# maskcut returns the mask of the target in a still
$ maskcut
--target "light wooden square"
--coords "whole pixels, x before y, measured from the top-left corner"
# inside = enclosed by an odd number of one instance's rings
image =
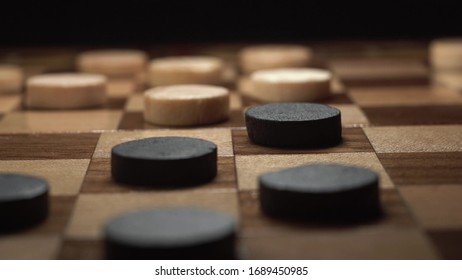
[[[110,78],[107,85],[107,95],[113,97],[124,97],[129,96],[138,91],[140,86],[138,81],[137,83],[133,78]]]
[[[303,154],[281,155],[265,155],[243,156],[235,156],[238,184],[239,189],[244,190],[253,190],[258,189],[258,177],[264,173],[275,171],[307,164],[322,163],[333,163],[350,165],[354,165],[371,169],[378,173],[380,177],[380,186],[383,188],[391,188],[395,187],[377,157],[374,153],[330,153],[328,154]]]
[[[58,236],[26,236],[17,235],[13,236],[8,236],[0,237],[0,259],[5,260],[39,260],[52,259],[56,258],[60,245],[61,241]]]
[[[141,95],[136,94],[138,95],[133,95],[128,98],[125,108],[125,111],[130,112],[143,112],[144,108],[144,97],[145,96]]]
[[[185,191],[137,192],[118,194],[83,194],[79,196],[72,218],[67,230],[67,236],[74,238],[100,238],[105,224],[112,218],[118,215],[126,212],[149,208],[162,207],[191,206],[209,208],[225,212],[233,216],[238,219],[239,212],[237,194],[235,190],[220,190],[207,192],[191,191]]]
[[[437,256],[426,237],[419,230],[413,229],[387,229],[377,228],[357,229],[353,228],[348,230],[326,231],[317,231],[304,234],[300,234],[289,236],[278,237],[258,236],[254,238],[244,238],[242,242],[243,248],[244,258],[253,259],[392,259],[435,259]]]
[[[370,127],[364,128],[364,132],[369,139],[373,147],[377,153],[423,152],[449,152],[462,151],[462,125],[440,125],[438,126],[421,126],[377,127]]]
[[[21,96],[19,95],[0,95],[0,113],[6,113],[11,111],[19,106],[21,101]]]
[[[85,176],[90,160],[84,159],[80,160],[18,160],[0,161],[0,172],[9,172],[18,173],[41,177],[48,181],[50,188],[50,195],[74,195],[78,194]]]
[[[111,110],[89,110],[87,111],[40,111],[14,112],[5,116],[0,122],[0,133],[22,133],[45,132],[84,132],[108,130],[116,129],[119,123],[122,113],[121,111]]]
[[[459,230],[462,226],[462,220],[460,215],[462,212],[462,186],[458,185],[445,185],[440,186],[404,186],[400,188],[400,192],[405,201],[409,205],[420,224],[426,229],[435,230]]]

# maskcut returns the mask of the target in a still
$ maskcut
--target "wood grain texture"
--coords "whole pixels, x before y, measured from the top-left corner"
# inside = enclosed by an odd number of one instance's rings
[[[462,220],[460,217],[460,213],[462,213],[462,185],[408,185],[399,188],[399,192],[407,204],[413,212],[420,225],[427,230],[456,230],[462,228]]]
[[[460,139],[462,139],[462,125],[423,125],[421,126],[397,126],[367,127],[363,129],[365,133],[377,153],[391,153],[436,152],[462,152],[462,147]]]
[[[384,126],[411,125],[433,125],[456,124],[462,124],[462,105],[442,105],[438,106],[403,106],[381,107],[367,107],[363,108],[363,111],[366,115],[372,125]]]
[[[462,152],[442,153],[383,153],[378,154],[379,159],[395,184],[399,186],[404,185],[421,185],[444,184],[462,184]]]
[[[410,59],[370,58],[354,59],[332,59],[329,64],[330,68],[342,81],[346,86],[369,86],[406,85],[429,84],[428,74],[428,70],[423,61],[424,60]]]
[[[446,105],[462,104],[462,96],[456,92],[448,89],[434,88],[430,86],[398,86],[391,82],[389,87],[384,87],[350,87],[348,94],[354,103],[362,107],[393,106],[423,106]]]
[[[238,219],[240,232],[238,249],[243,259],[462,259],[461,203],[462,137],[462,93],[445,88],[429,86],[425,62],[427,42],[358,42],[320,43],[315,46],[315,67],[326,68],[328,62],[334,62],[338,75],[332,87],[333,96],[319,102],[341,109],[344,142],[336,147],[312,150],[267,148],[251,144],[247,138],[243,112],[250,106],[262,104],[238,92],[231,93],[231,120],[205,127],[172,128],[148,125],[143,119],[143,85],[126,78],[110,80],[108,99],[103,108],[92,110],[29,111],[21,106],[21,94],[0,94],[0,171],[20,171],[46,176],[51,182],[50,216],[44,223],[20,232],[0,236],[0,259],[102,259],[104,251],[101,230],[106,222],[116,214],[153,207],[198,206],[226,212]],[[265,217],[260,211],[256,178],[264,172],[300,165],[307,163],[336,163],[362,166],[379,172],[381,179],[381,199],[385,216],[372,222],[354,224],[343,223],[327,225],[292,222]],[[185,136],[205,139],[218,144],[218,177],[208,184],[185,189],[142,189],[113,183],[110,173],[110,149],[119,143],[153,136]],[[56,49],[5,50],[5,57],[23,64],[27,76],[72,69],[78,48],[66,50]],[[230,65],[237,65],[236,53],[244,44],[210,45],[193,45],[155,46],[148,51],[154,57],[188,54],[206,54],[225,58]],[[233,91],[237,88],[238,78],[231,75],[229,86]]]
[[[89,159],[92,155],[101,133],[85,133],[71,134],[12,134],[0,135],[0,160],[24,160],[47,159]]]

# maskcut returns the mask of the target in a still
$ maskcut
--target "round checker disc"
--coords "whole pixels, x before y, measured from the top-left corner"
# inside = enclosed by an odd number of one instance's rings
[[[144,72],[147,64],[147,54],[143,51],[127,49],[110,49],[108,50],[97,50],[84,52],[78,56],[77,65],[80,71],[90,73],[96,73],[105,75],[112,77],[137,74],[140,72]]]
[[[285,68],[281,69],[263,70],[254,72],[250,77],[249,82],[250,89],[242,93],[259,101],[268,102],[309,102],[326,98],[330,96],[330,85],[332,77],[331,73],[326,70],[310,68]]]
[[[440,71],[458,71],[462,70],[462,38],[443,38],[432,41],[429,48],[429,59],[432,66],[435,70]]]
[[[27,81],[27,90],[25,102],[29,108],[49,109],[76,109],[102,106],[106,100],[106,79],[103,75],[95,74],[73,73],[60,73],[58,74],[44,74],[31,77]]]
[[[144,101],[145,106],[144,115],[145,120],[152,123],[160,125],[177,126],[184,126],[203,125],[216,123],[224,121],[229,118],[229,90],[225,88],[221,87],[201,85],[178,85],[176,86],[156,87],[145,92]]]
[[[116,217],[107,224],[104,231],[106,247],[106,258],[111,259],[235,259],[235,248],[236,227],[234,219],[226,214],[205,209],[184,207],[182,208],[160,208],[129,213]]]
[[[248,135],[251,141],[262,146],[312,148],[332,146],[341,143],[341,115],[339,110],[335,108],[321,104],[307,103],[274,103],[253,107],[246,111],[245,118]]]
[[[112,150],[111,168],[113,180],[122,183],[147,186],[152,185],[172,186],[179,185],[192,185],[204,183],[211,180],[216,176],[217,170],[217,147],[214,143],[201,139],[185,137],[155,137],[139,140],[131,141],[117,145]]]
[[[46,219],[48,215],[48,183],[43,179],[31,176],[9,173],[0,173],[0,231],[5,231],[23,228],[34,225]]]
[[[308,220],[320,220],[325,219],[344,220],[376,217],[380,212],[378,177],[376,173],[367,169],[358,167],[333,164],[312,164],[283,170],[262,175],[259,179],[260,205],[263,212],[271,216]]]

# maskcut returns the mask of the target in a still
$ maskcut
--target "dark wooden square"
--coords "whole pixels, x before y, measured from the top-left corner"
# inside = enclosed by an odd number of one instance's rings
[[[87,159],[91,158],[101,133],[70,133],[66,134],[18,134],[0,135],[0,160],[23,160],[46,159]]]
[[[109,97],[106,102],[104,106],[105,108],[115,110],[120,110],[124,109],[127,99],[126,97]]]
[[[445,184],[462,184],[462,152],[429,152],[427,153],[389,153],[377,154],[381,162],[395,185],[414,185]]]
[[[385,126],[400,125],[429,125],[452,124],[462,124],[462,105],[442,105],[436,106],[401,106],[379,107],[366,107],[362,109],[370,121],[371,125],[381,125]]]
[[[232,133],[234,152],[237,155],[246,155],[269,154],[294,154],[317,153],[342,153],[365,152],[373,152],[373,149],[369,141],[361,128],[343,128],[342,134],[343,142],[337,146],[321,149],[289,149],[259,146],[250,142],[247,134],[247,130],[243,129],[233,129]]]
[[[461,260],[462,258],[462,229],[458,230],[440,230],[430,231],[428,234],[431,240],[435,246],[438,251],[444,259]]]

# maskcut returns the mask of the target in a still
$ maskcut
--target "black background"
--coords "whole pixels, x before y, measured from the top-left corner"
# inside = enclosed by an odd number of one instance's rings
[[[311,41],[317,40],[374,39],[429,39],[437,37],[462,35],[462,9],[453,1],[443,1],[424,3],[417,1],[371,1],[366,4],[349,1],[252,1],[218,1],[115,1],[105,4],[93,1],[47,1],[34,4],[17,2],[9,2],[1,4],[0,25],[0,46],[85,45],[128,45],[183,42]]]

